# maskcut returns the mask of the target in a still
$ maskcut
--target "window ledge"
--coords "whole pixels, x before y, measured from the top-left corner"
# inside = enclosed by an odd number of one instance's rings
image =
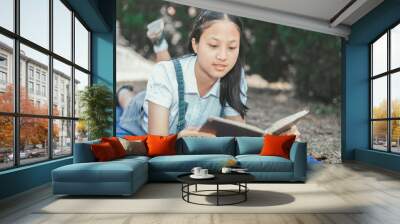
[[[72,161],[73,156],[67,156],[69,157],[64,157],[62,158],[45,161],[29,165],[27,165],[19,167],[8,169],[9,170],[0,171],[0,176],[16,172],[21,172],[19,171],[27,170],[32,168],[39,167],[44,165],[48,165],[54,163],[65,161],[71,159]]]

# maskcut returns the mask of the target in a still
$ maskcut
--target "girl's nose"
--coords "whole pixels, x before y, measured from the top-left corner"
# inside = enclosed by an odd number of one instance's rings
[[[227,50],[225,48],[221,48],[218,52],[217,55],[217,59],[222,60],[226,60],[227,58]]]

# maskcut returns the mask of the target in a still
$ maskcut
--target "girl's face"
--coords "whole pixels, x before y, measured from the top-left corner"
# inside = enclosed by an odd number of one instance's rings
[[[224,77],[234,66],[238,58],[240,43],[240,31],[236,24],[228,20],[218,20],[212,22],[212,24],[203,31],[198,42],[193,38],[192,41],[192,46],[197,56],[197,61],[201,70],[212,79],[216,79]]]

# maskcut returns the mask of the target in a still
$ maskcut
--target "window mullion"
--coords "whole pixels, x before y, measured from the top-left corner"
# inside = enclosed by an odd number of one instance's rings
[[[71,88],[72,94],[71,117],[75,118],[75,23],[74,19],[75,17],[75,13],[73,10],[71,16],[72,30],[71,34],[72,36],[71,41],[72,47],[71,51],[72,61],[73,66],[70,68],[72,69],[71,74]],[[72,126],[71,141],[71,145],[72,155],[74,154],[75,132],[76,121],[74,120],[73,119],[71,126]]]
[[[390,72],[387,76],[387,96],[388,100],[387,107],[388,112],[387,114],[388,118],[389,118],[393,117],[391,115],[391,76]],[[391,46],[390,42],[391,38],[391,32],[389,28],[387,35],[388,36],[387,41],[387,47],[388,45],[387,54],[387,59],[388,57],[387,64],[387,71],[390,71],[390,64],[391,59],[390,56]],[[391,152],[391,142],[392,144],[391,137],[391,125],[392,121],[390,120],[388,120],[388,143],[388,152]]]
[[[19,39],[15,37],[14,42],[14,70],[14,112],[19,115],[20,109],[19,105],[20,95],[20,46]],[[20,147],[20,127],[19,129],[20,123],[20,118],[15,115],[13,119],[14,121],[14,127],[13,131],[14,131],[13,137],[14,141],[14,166],[19,166],[20,162],[20,155],[19,151]],[[20,22],[19,15],[20,1],[16,0],[14,2],[14,29],[16,34],[19,35],[20,31]]]
[[[49,108],[48,112],[50,117],[48,120],[48,145],[49,159],[53,159],[53,137],[52,139],[53,133],[53,118],[52,120],[53,112],[53,91],[52,93],[53,85],[53,59],[52,55],[49,55],[49,62],[48,81],[49,85],[48,86]],[[53,52],[53,0],[49,0],[49,48],[50,52]]]
[[[370,50],[369,61],[370,66],[369,67],[370,70],[369,73],[369,115],[370,120],[369,125],[369,147],[370,145],[369,149],[373,149],[373,126],[373,120],[372,122],[373,116],[373,81],[372,77],[373,67],[373,50],[372,43],[369,47]]]

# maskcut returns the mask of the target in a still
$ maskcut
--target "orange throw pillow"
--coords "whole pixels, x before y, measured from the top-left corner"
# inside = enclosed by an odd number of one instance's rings
[[[117,158],[117,157],[113,148],[111,144],[107,142],[103,142],[98,144],[93,144],[91,145],[91,149],[96,159],[96,160],[101,162],[103,161],[107,161],[112,160]]]
[[[278,156],[283,157],[287,159],[290,159],[290,150],[292,145],[296,138],[296,135],[284,135],[280,136],[272,135],[265,135],[264,138],[264,142],[263,147],[260,153],[260,155],[265,156]]]
[[[176,153],[176,143],[177,135],[175,134],[176,135],[162,136],[152,135],[148,135],[146,142],[147,143],[148,151],[148,156],[152,157],[156,156],[167,155],[175,155]]]
[[[109,142],[112,147],[118,159],[119,158],[124,157],[126,156],[126,152],[123,146],[120,142],[118,138],[116,137],[103,137],[101,140],[101,142]]]

